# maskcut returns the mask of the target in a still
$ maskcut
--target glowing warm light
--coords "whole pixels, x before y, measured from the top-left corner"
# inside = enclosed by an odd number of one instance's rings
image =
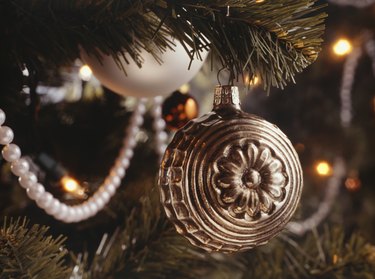
[[[257,85],[259,83],[259,79],[256,75],[251,81],[250,79],[250,85]]]
[[[332,169],[331,165],[327,162],[326,161],[322,161],[318,163],[317,162],[315,169],[318,175],[323,176],[328,176],[332,174]]]
[[[189,84],[185,84],[183,85],[179,88],[179,91],[184,94],[188,93],[190,90],[190,86]]]
[[[257,3],[261,3],[265,1],[266,0],[256,0],[255,2]]]
[[[254,75],[251,79],[250,76],[246,76],[245,79],[245,83],[246,85],[250,85],[254,86],[258,84],[259,84],[260,80],[259,77],[255,76]]]
[[[192,119],[197,117],[198,115],[198,107],[196,102],[193,98],[189,98],[186,102],[185,107],[185,112],[188,119]]]
[[[333,258],[332,260],[333,264],[337,264],[337,263],[339,260],[339,258],[337,254],[335,254],[334,253]]]
[[[79,71],[79,75],[82,80],[86,81],[90,80],[92,76],[92,72],[91,68],[87,65],[83,65],[80,69]]]
[[[350,177],[346,179],[345,183],[345,187],[346,187],[348,191],[354,192],[359,190],[361,186],[361,181],[356,177]]]
[[[62,186],[64,190],[71,193],[75,193],[79,191],[81,187],[80,186],[77,181],[69,176],[63,176],[60,181]]]
[[[351,52],[352,48],[351,42],[346,39],[339,39],[333,46],[333,50],[335,54],[339,56],[343,56],[348,54]]]

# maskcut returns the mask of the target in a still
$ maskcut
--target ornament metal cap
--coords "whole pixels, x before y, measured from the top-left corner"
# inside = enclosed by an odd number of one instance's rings
[[[240,104],[239,91],[237,86],[226,85],[222,86],[223,85],[219,85],[215,87],[214,98],[214,105],[213,110],[219,110],[219,109],[231,107],[239,110],[241,109]]]

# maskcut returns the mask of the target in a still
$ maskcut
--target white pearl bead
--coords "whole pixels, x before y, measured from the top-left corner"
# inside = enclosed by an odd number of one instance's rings
[[[84,212],[83,211],[81,206],[77,206],[75,207],[76,211],[76,216],[75,221],[78,222],[82,221],[83,219]]]
[[[23,175],[29,171],[29,164],[26,159],[21,158],[20,159],[16,161],[11,164],[11,171],[12,171],[14,175],[18,176],[22,176]]]
[[[116,162],[116,165],[119,164],[125,169],[127,169],[128,168],[130,164],[130,160],[127,157],[123,156],[124,157],[120,157]]]
[[[27,195],[33,200],[35,200],[39,198],[45,192],[45,188],[40,183],[36,183],[36,185],[32,188],[28,188],[27,191]]]
[[[141,115],[145,113],[146,109],[146,107],[143,103],[139,103],[137,107],[136,108],[135,113],[140,114],[141,114]]]
[[[112,174],[108,176],[105,180],[104,185],[111,184],[112,184],[116,187],[120,186],[121,182],[120,176],[119,178],[117,175],[112,175]]]
[[[13,162],[17,160],[21,157],[21,151],[19,147],[15,144],[9,144],[5,146],[2,151],[2,155],[5,160],[9,162]]]
[[[160,105],[155,105],[153,108],[153,114],[156,115],[161,115],[162,114],[162,110]]]
[[[131,158],[132,158],[134,153],[132,149],[124,148],[126,149],[122,149],[121,153],[123,153],[125,157],[130,159]]]
[[[3,125],[6,119],[6,116],[3,110],[1,108],[0,111],[0,125]]]
[[[115,166],[113,166],[110,172],[110,176],[116,176],[121,180],[125,175],[125,169],[120,165],[115,164]]]
[[[53,215],[57,213],[59,209],[60,203],[61,205],[60,201],[54,198],[52,200],[49,205],[45,207],[45,211],[50,215]]]
[[[106,184],[104,190],[111,196],[113,196],[115,194],[117,187],[115,185],[111,184]]]
[[[31,172],[26,172],[26,173],[20,176],[19,179],[18,179],[21,186],[26,189],[35,187],[35,186],[37,182],[37,178],[35,174]]]
[[[154,122],[154,128],[158,130],[162,130],[164,129],[166,125],[164,120],[162,119],[158,119],[158,120]]]
[[[144,119],[142,115],[137,115],[132,119],[132,123],[135,125],[139,126],[143,124]],[[139,129],[137,126],[138,130],[137,133],[139,130]]]
[[[168,136],[166,132],[162,131],[160,131],[156,136],[157,141],[161,142],[165,142],[167,140]]]
[[[1,128],[0,126],[0,144],[5,145],[6,145],[12,142],[14,138],[14,135],[12,129],[6,126],[2,126]]]
[[[46,192],[43,193],[43,194],[39,196],[36,200],[36,202],[39,207],[44,209],[44,208],[48,207],[49,204],[53,201],[53,197],[50,193]]]
[[[69,206],[68,205],[68,210],[66,215],[64,219],[63,217],[63,221],[68,223],[75,222],[78,216],[77,215],[77,211],[75,207]]]
[[[66,204],[60,203],[59,210],[54,215],[56,219],[64,221],[65,217],[66,218],[68,210],[68,206]]]
[[[89,203],[88,201],[87,204],[86,204],[88,208],[90,213],[89,216],[93,216],[96,215],[99,210],[99,209],[95,202],[93,202],[92,198]]]
[[[139,131],[139,127],[134,125],[134,124],[128,128],[127,131],[127,137],[134,137]]]
[[[155,97],[154,98],[154,104],[161,104],[163,100],[163,97],[161,96],[157,96]]]
[[[83,204],[85,205],[81,205],[82,215],[82,219],[85,220],[83,219],[88,219],[90,216],[90,210],[88,206],[86,205],[88,204]]]
[[[134,137],[132,137],[128,136],[128,138],[127,136],[123,143],[123,146],[126,146],[128,148],[134,148],[136,144],[136,141]]]
[[[111,198],[110,194],[106,191],[104,189],[99,192],[99,196],[103,199],[105,205],[106,204],[107,204]]]
[[[98,211],[102,209],[104,207],[105,203],[104,199],[98,194],[100,193],[95,194],[92,198],[93,203],[95,203],[98,208]]]

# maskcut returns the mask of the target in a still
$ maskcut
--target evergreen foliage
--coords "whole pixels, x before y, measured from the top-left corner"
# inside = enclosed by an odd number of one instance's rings
[[[219,60],[223,68],[227,68],[231,73],[231,79],[240,78],[245,73],[258,76],[266,88],[273,86],[284,87],[287,81],[293,80],[293,76],[315,60],[321,48],[325,14],[316,12],[322,6],[314,6],[315,0],[240,1],[236,0],[192,1],[157,0],[137,1],[108,0],[92,1],[10,0],[12,1],[0,1],[0,33],[4,43],[0,47],[2,59],[17,62],[20,68],[27,67],[31,73],[66,65],[78,58],[82,49],[100,58],[102,53],[109,54],[117,59],[126,53],[141,67],[140,49],[145,49],[156,55],[155,48],[163,51],[174,46],[168,34],[181,41],[192,59],[199,59],[199,49],[210,48],[215,59]]]
[[[60,236],[56,238],[46,235],[48,227],[44,226],[34,225],[30,227],[25,218],[15,220],[5,221],[3,226],[0,230],[0,279],[48,279],[52,278],[57,279],[66,279],[69,273],[69,270],[64,263],[64,257],[67,251],[63,245],[64,241],[64,237]]]
[[[124,225],[116,230],[110,237],[106,234],[103,238],[92,261],[87,254],[72,257],[71,267],[67,268],[62,259],[66,253],[62,246],[64,240],[61,236],[54,239],[50,236],[45,236],[47,228],[36,225],[28,230],[26,220],[6,223],[0,232],[2,248],[0,255],[0,265],[4,270],[0,274],[0,278],[52,278],[70,278],[100,279],[131,278],[153,279],[168,278],[215,278],[219,279],[238,278],[262,278],[266,279],[283,278],[319,278],[323,279],[336,278],[356,278],[371,279],[375,273],[375,248],[357,233],[353,233],[348,238],[340,227],[327,227],[319,234],[315,231],[311,232],[303,239],[296,241],[283,234],[268,245],[235,255],[227,255],[216,253],[210,254],[189,244],[186,240],[175,232],[163,215],[154,190],[152,195],[141,198],[138,206],[134,207],[125,219]]]
[[[0,71],[1,102],[5,99],[8,118],[25,120],[33,117],[31,112],[40,112],[39,126],[44,126],[53,134],[66,124],[57,124],[62,111],[71,118],[76,117],[74,125],[66,125],[65,135],[69,136],[72,130],[76,132],[75,136],[83,136],[87,130],[81,129],[82,125],[98,133],[91,136],[98,142],[83,149],[62,137],[53,141],[65,162],[85,166],[89,169],[95,164],[91,172],[97,180],[106,172],[122,135],[117,129],[126,123],[129,114],[120,104],[120,98],[108,91],[104,98],[90,102],[47,106],[40,110],[38,106],[27,110],[27,95],[16,95],[24,85],[34,86],[47,75],[58,76],[62,66],[68,65],[78,58],[82,49],[97,56],[110,53],[115,59],[126,53],[141,67],[140,50],[145,49],[156,54],[156,49],[163,51],[174,47],[169,34],[183,43],[192,59],[199,59],[198,49],[211,48],[212,60],[218,61],[219,67],[230,70],[232,80],[247,75],[260,77],[265,88],[275,86],[283,88],[287,81],[294,81],[294,76],[315,60],[321,48],[325,14],[319,11],[323,5],[315,5],[316,0],[277,0],[273,1],[235,0],[196,1],[192,0],[136,0],[132,1],[114,0],[63,1],[41,0],[0,0]],[[157,191],[150,190],[150,195],[139,197],[155,186],[154,171],[149,160],[139,154],[129,170],[137,173],[127,175],[126,190],[120,189],[107,208],[95,218],[79,224],[60,224],[43,216],[40,223],[49,222],[72,234],[82,232],[77,241],[87,241],[87,245],[99,245],[95,254],[75,249],[65,249],[65,237],[48,235],[48,227],[40,225],[30,226],[26,219],[6,220],[0,230],[0,279],[64,279],[168,278],[239,279],[261,278],[265,279],[294,278],[321,279],[338,278],[375,278],[375,247],[357,232],[346,233],[348,228],[326,227],[321,231],[312,231],[299,240],[283,234],[266,245],[247,252],[232,255],[210,254],[193,246],[176,232],[162,212]],[[13,180],[13,187],[1,188],[1,217],[18,214],[21,204],[30,203],[22,209],[34,216],[41,213]],[[99,165],[83,156],[76,158],[76,151],[65,155],[67,148],[79,151],[81,155],[97,149],[98,157],[105,157]],[[110,227],[100,243],[94,243],[85,232],[97,229],[105,230]],[[28,130],[24,134],[16,132],[21,146],[32,143]],[[109,126],[107,142],[98,139],[103,126]],[[308,105],[310,114],[314,112],[313,104],[322,108],[322,100],[313,99]],[[314,99],[322,90],[315,84],[309,87],[314,89]],[[29,68],[30,76],[26,79],[19,70]],[[31,146],[22,149],[29,155],[35,151]],[[287,110],[285,99],[282,106],[277,100],[277,108]],[[29,121],[20,121],[22,126],[24,131]],[[294,109],[297,110],[297,98],[292,100]],[[146,161],[150,163],[146,172],[143,168]],[[6,169],[4,162],[0,161],[1,170]],[[357,203],[363,204],[364,193]],[[322,122],[317,130],[322,134]],[[332,79],[330,70],[326,80]],[[356,218],[362,215],[353,211]],[[360,209],[368,211],[369,205]],[[334,113],[328,106],[331,117]],[[151,123],[145,127],[151,130]],[[55,85],[60,81],[52,80]],[[114,224],[119,226],[112,230]]]

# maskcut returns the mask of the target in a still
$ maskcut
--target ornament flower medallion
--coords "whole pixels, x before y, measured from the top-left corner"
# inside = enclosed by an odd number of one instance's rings
[[[219,86],[215,88],[214,107],[212,112],[190,122],[177,132],[166,150],[160,169],[159,182],[162,202],[166,215],[173,223],[177,231],[184,236],[194,245],[209,251],[219,251],[227,253],[246,250],[265,244],[283,230],[293,215],[298,205],[303,185],[303,178],[298,156],[288,138],[278,127],[257,116],[243,112],[240,108],[237,86]]]
[[[285,187],[287,184],[287,179],[282,162],[274,155],[268,147],[261,145],[257,142],[246,141],[241,144],[228,146],[224,150],[223,155],[219,157],[214,166],[214,186],[218,195],[218,200],[221,205],[227,209],[229,214],[234,218],[252,220],[260,218],[262,214],[271,214],[274,210],[276,204],[282,201],[285,197]]]

